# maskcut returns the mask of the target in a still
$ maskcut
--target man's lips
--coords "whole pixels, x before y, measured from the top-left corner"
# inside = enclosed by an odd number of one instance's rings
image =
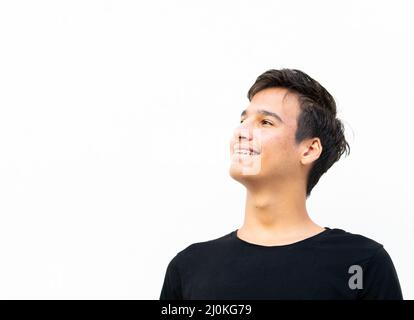
[[[255,155],[259,155],[260,153],[256,148],[248,146],[249,145],[236,144],[233,148],[234,153],[239,153],[244,154],[242,153],[247,153]]]

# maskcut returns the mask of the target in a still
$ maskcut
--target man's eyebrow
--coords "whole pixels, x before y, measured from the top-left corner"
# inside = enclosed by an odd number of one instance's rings
[[[285,123],[284,122],[279,115],[270,111],[262,109],[260,109],[255,113],[267,116],[269,116],[273,117],[279,121],[283,123]],[[240,116],[242,117],[246,115],[247,115],[247,110],[243,110]]]

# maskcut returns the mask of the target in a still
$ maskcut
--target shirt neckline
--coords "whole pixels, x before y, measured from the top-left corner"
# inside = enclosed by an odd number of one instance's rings
[[[311,242],[319,238],[324,236],[329,233],[332,229],[328,227],[323,227],[326,229],[319,233],[304,239],[291,243],[283,245],[270,245],[270,246],[253,243],[249,242],[238,237],[237,234],[238,229],[234,230],[231,234],[232,237],[238,242],[248,246],[260,248],[285,248],[299,246],[306,243]]]

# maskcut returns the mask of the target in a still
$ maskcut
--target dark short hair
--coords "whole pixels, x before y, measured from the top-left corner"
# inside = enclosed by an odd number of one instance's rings
[[[248,98],[250,102],[256,93],[267,88],[278,87],[286,89],[297,96],[299,101],[300,113],[297,119],[297,130],[295,136],[295,142],[298,144],[308,138],[318,137],[322,145],[322,152],[320,156],[312,165],[307,178],[306,197],[309,197],[312,189],[316,185],[320,178],[333,164],[339,160],[343,153],[350,154],[350,147],[344,136],[344,127],[342,122],[336,117],[337,111],[335,100],[332,96],[322,85],[305,73],[296,69],[272,69],[265,72],[258,77],[248,92]]]

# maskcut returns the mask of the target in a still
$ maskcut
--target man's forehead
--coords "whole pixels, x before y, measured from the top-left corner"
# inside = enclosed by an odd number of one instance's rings
[[[284,88],[267,88],[256,93],[253,97],[250,103],[246,109],[254,113],[258,110],[267,110],[276,113],[283,119],[287,122],[296,121],[297,116],[299,112],[299,101],[296,95]]]
[[[252,99],[252,103],[255,100],[265,100],[268,102],[279,105],[280,104],[296,104],[298,103],[298,99],[296,95],[287,89],[285,88],[275,87],[271,87],[273,88],[267,88],[260,91],[255,94]]]

